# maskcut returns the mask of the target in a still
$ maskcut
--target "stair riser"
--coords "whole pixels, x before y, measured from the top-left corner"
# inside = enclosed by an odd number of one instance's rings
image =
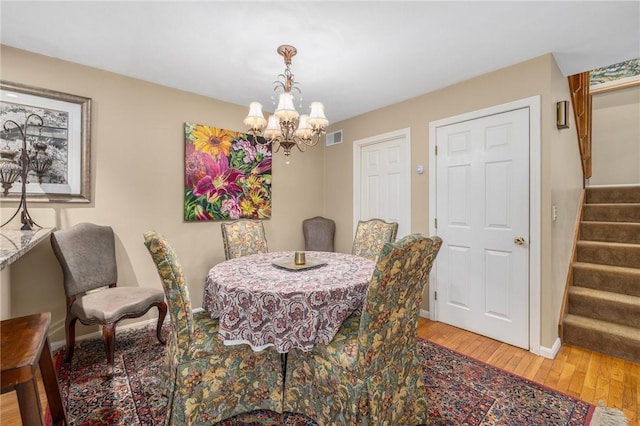
[[[591,288],[604,291],[608,291],[623,294],[640,297],[640,274],[626,274],[613,271],[592,271],[592,270],[574,267],[573,272],[573,285],[578,286]]]
[[[632,223],[609,223],[587,222],[582,222],[580,226],[580,240],[594,241],[613,242],[635,244],[640,244],[640,224]]]
[[[586,192],[586,203],[640,203],[640,187],[636,186],[634,187],[602,188],[588,188]]]
[[[640,268],[640,246],[595,247],[593,246],[585,246],[578,243],[577,248],[577,261],[581,262],[601,264],[636,268]]]
[[[640,328],[640,306],[621,302],[617,302],[581,295],[572,294],[569,299],[569,313],[599,320]]]
[[[629,360],[636,363],[640,363],[640,337],[637,339],[626,338],[609,333],[599,333],[592,330],[565,323],[563,327],[563,343],[579,346],[598,352]]]
[[[629,205],[619,204],[621,205],[584,205],[582,221],[620,222],[631,222],[640,223],[640,205],[635,204]]]

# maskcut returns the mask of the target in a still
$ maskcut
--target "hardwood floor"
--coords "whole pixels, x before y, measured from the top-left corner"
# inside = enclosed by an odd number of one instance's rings
[[[421,318],[418,327],[418,336],[497,367],[596,405],[601,401],[607,406],[621,409],[628,418],[629,426],[639,425],[640,389],[640,364],[634,363],[570,345],[563,345],[555,360],[548,359],[534,355],[527,351],[438,322],[434,322]],[[0,396],[0,423],[4,426],[21,426],[15,391]],[[41,396],[43,400],[43,408],[47,406],[40,382]]]
[[[438,322],[435,322],[420,318],[417,336],[430,340],[443,346],[523,377],[596,405],[601,401],[604,405],[622,410],[627,417],[629,426],[639,425],[640,389],[640,364],[634,363],[570,345],[564,344],[554,360],[536,356],[525,350]]]

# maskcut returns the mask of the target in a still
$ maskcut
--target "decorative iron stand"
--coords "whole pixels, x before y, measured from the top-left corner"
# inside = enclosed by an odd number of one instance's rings
[[[31,120],[36,120],[31,125],[39,126],[40,136],[44,122],[41,116],[37,114],[33,113],[28,115],[23,126],[12,120],[6,120],[3,124],[3,130],[7,135],[10,130],[9,125],[13,125],[19,131],[22,138],[22,146],[20,154],[20,161],[21,195],[20,202],[16,211],[9,219],[0,226],[2,228],[13,220],[20,211],[21,214],[21,221],[22,225],[21,230],[32,230],[34,226],[41,228],[30,216],[27,206],[26,191],[26,186],[29,169],[31,162],[27,150],[27,129]],[[17,176],[13,177],[13,181],[7,183],[4,179],[5,175],[3,170],[2,176],[3,180],[2,184],[5,189],[5,196]],[[51,163],[51,159],[47,159],[48,165],[38,171],[38,177],[41,178],[41,176],[49,167]]]

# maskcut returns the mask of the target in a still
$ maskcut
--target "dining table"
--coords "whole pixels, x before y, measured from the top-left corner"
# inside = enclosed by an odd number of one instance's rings
[[[219,336],[226,345],[248,344],[257,352],[271,346],[283,355],[295,348],[308,352],[315,344],[329,344],[345,319],[362,306],[375,265],[372,260],[346,253],[309,251],[304,253],[304,264],[295,264],[295,251],[280,251],[243,256],[218,263],[209,270],[204,287],[203,308],[209,312],[212,318],[219,318]]]

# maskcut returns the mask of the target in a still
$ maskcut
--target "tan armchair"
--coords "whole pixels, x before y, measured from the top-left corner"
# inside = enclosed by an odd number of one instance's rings
[[[246,219],[240,219],[227,223],[222,223],[221,228],[226,260],[242,256],[268,252],[266,237],[263,224],[261,221]]]
[[[416,342],[417,324],[423,289],[442,242],[438,237],[429,238],[414,233],[394,243],[385,243],[376,265],[362,311],[354,314],[347,319],[329,345],[317,345],[308,353],[296,350],[289,353],[285,383],[284,410],[301,413],[313,418],[320,425],[371,425],[408,426],[428,423],[428,403]]]
[[[324,217],[316,216],[316,217],[305,219],[302,224],[306,251],[317,251],[334,252],[335,221]]]
[[[390,242],[395,242],[398,228],[398,223],[394,222],[387,222],[380,219],[371,219],[366,221],[359,221],[354,239],[352,250],[352,254],[364,257],[376,261],[385,243]]]
[[[150,231],[144,234],[145,244],[157,268],[166,296],[172,321],[166,358],[167,374],[166,391],[168,398],[165,425],[209,425],[244,412],[260,409],[282,412],[283,378],[280,354],[271,348],[255,353],[247,344],[225,346],[218,335],[219,319],[212,319],[207,311],[193,312],[188,289],[181,266],[171,245],[158,232]]]
[[[67,348],[65,360],[70,363],[73,355],[75,343],[75,324],[77,320],[86,325],[102,325],[103,340],[107,357],[108,374],[112,373],[114,364],[115,334],[116,324],[122,319],[140,317],[153,307],[158,307],[158,318],[156,332],[159,341],[165,345],[165,340],[161,334],[161,329],[167,310],[163,291],[158,288],[117,286],[117,271],[114,233],[112,227],[86,223],[80,223],[68,229],[52,232],[51,243],[54,252],[63,270],[65,291],[67,300],[67,310],[65,326]],[[102,290],[90,292],[100,288]]]

